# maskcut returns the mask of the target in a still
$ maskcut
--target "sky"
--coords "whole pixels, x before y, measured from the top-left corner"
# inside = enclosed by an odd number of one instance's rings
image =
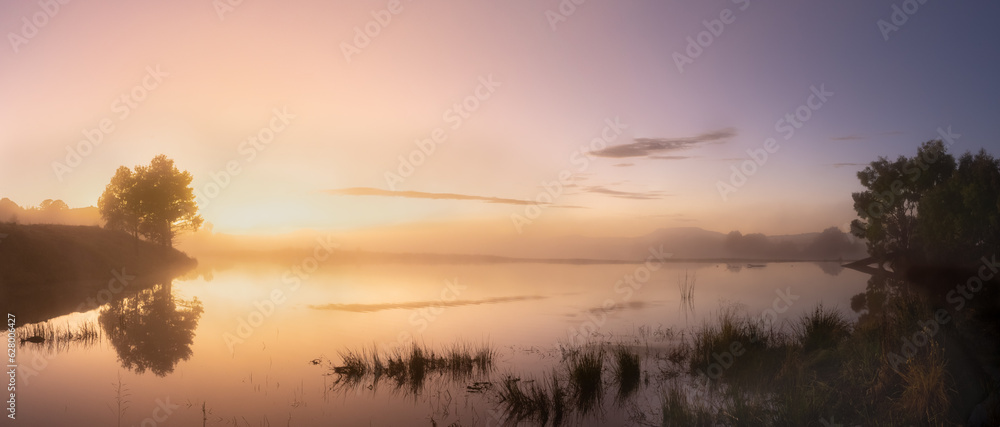
[[[0,48],[0,195],[28,207],[52,197],[75,207],[93,206],[118,166],[145,164],[161,153],[192,174],[201,213],[217,232],[269,235],[302,229],[354,230],[417,224],[464,224],[463,230],[491,229],[498,233],[569,233],[595,235],[637,235],[668,226],[781,234],[814,231],[847,224],[854,216],[849,193],[861,189],[854,174],[879,156],[913,155],[919,143],[951,133],[953,153],[984,149],[999,154],[1000,3],[933,1],[766,2],[758,0],[585,0],[446,1],[442,0],[274,1],[252,0],[86,1],[41,0],[0,2],[0,28],[8,44]]]

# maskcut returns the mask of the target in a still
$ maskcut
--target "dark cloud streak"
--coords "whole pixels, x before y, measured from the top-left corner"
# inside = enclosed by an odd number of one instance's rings
[[[437,193],[414,191],[399,191],[385,190],[367,187],[353,187],[343,189],[325,190],[326,194],[348,196],[372,196],[395,197],[425,199],[444,200],[472,200],[490,203],[520,205],[535,205],[540,203],[534,201],[480,196],[449,193]]]
[[[718,143],[736,136],[736,130],[732,128],[726,128],[691,137],[671,138],[635,138],[632,143],[610,147],[589,153],[596,156],[614,158],[647,157],[662,153],[689,149],[705,143]]]
[[[638,200],[654,200],[661,199],[668,194],[656,191],[642,193],[621,191],[610,189],[600,186],[591,186],[584,189],[585,192],[608,195],[614,197]]]

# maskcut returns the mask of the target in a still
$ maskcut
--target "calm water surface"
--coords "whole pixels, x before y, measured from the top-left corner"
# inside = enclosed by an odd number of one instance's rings
[[[686,332],[714,319],[721,307],[739,303],[750,315],[788,306],[777,322],[796,317],[822,303],[852,317],[849,298],[864,290],[867,276],[839,268],[836,263],[771,263],[762,268],[731,268],[719,263],[668,263],[643,282],[639,264],[578,265],[521,264],[415,265],[325,265],[298,284],[286,275],[288,266],[259,264],[237,265],[196,278],[180,279],[103,308],[53,319],[53,325],[74,326],[88,321],[100,326],[102,338],[93,343],[43,344],[24,343],[19,346],[20,382],[17,425],[119,425],[166,425],[248,425],[252,426],[365,425],[497,425],[502,416],[495,392],[472,393],[465,388],[475,380],[496,382],[508,373],[527,379],[547,377],[553,369],[561,369],[561,348],[572,342],[624,342],[642,349],[644,382],[636,396],[624,402],[608,397],[587,417],[568,418],[564,424],[627,425],[654,423],[659,417],[658,362],[654,355]],[[384,348],[413,340],[434,348],[446,348],[456,342],[492,343],[500,353],[492,375],[455,381],[431,375],[420,390],[367,380],[355,387],[337,387],[329,363],[340,363],[339,351],[377,345]],[[681,304],[678,283],[686,273],[695,283],[693,303]],[[638,274],[633,286],[619,280]],[[119,418],[119,395],[125,409]],[[604,390],[613,397],[613,386]]]

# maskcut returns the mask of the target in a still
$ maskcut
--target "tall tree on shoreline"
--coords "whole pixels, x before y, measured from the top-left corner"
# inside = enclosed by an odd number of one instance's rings
[[[106,228],[125,231],[133,235],[137,239],[141,236],[151,241],[167,246],[172,246],[174,238],[179,232],[186,230],[195,231],[201,226],[203,219],[197,213],[197,206],[194,201],[193,190],[190,186],[192,178],[189,172],[178,170],[172,160],[161,154],[153,158],[149,165],[136,166],[133,171],[124,166],[119,167],[111,181],[98,201],[98,206]]]
[[[975,260],[980,257],[995,254],[1000,245],[1000,161],[981,149],[977,154],[965,153],[959,158],[957,168],[947,181],[927,192],[921,200],[918,233],[930,244],[925,250],[925,255],[951,262],[960,262],[964,260]]]
[[[893,162],[882,156],[856,175],[866,191],[853,193],[854,208],[859,218],[852,221],[852,234],[867,240],[869,254],[880,259],[908,263],[930,261],[964,264],[976,261],[1000,245],[1000,161],[982,150],[975,154],[966,153],[957,160],[950,154],[941,140],[924,142],[912,158],[901,156]]]
[[[945,149],[942,140],[924,142],[918,149],[917,155],[911,158],[900,156],[893,162],[882,156],[856,175],[866,190],[852,194],[855,209],[859,218],[852,221],[852,232],[857,236],[866,240],[870,255],[880,258],[909,254],[918,247],[916,232],[919,201],[924,193],[949,177],[955,168],[955,160]]]

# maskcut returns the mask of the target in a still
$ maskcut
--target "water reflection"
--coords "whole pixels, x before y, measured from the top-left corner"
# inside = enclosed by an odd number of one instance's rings
[[[868,278],[865,291],[854,295],[850,300],[851,308],[854,312],[859,314],[859,321],[863,322],[873,319],[878,319],[885,314],[887,308],[892,304],[903,300],[907,301],[917,297],[917,293],[913,286],[904,280],[889,274],[877,274]]]
[[[398,347],[384,352],[376,348],[357,351],[348,350],[341,354],[343,360],[342,365],[330,367],[337,376],[333,386],[334,391],[354,391],[362,387],[375,390],[382,381],[392,382],[397,390],[401,390],[405,385],[409,392],[415,395],[420,393],[424,387],[426,379],[431,375],[455,382],[461,382],[474,378],[486,378],[492,371],[497,354],[496,349],[487,344],[476,346],[460,344],[443,351],[438,351],[422,345],[412,344],[407,349]]]
[[[23,325],[17,328],[16,336],[21,337],[19,341],[20,345],[30,345],[44,349],[50,354],[68,351],[76,346],[87,348],[100,342],[100,332],[96,324],[90,320],[72,326],[68,324],[58,324],[52,321]]]
[[[523,418],[528,426],[546,418],[548,425],[650,425],[659,418],[662,383],[688,380],[687,352],[681,345],[699,325],[713,321],[721,300],[742,302],[755,314],[772,305],[776,290],[790,286],[801,298],[785,315],[793,318],[821,302],[845,306],[850,296],[864,290],[866,277],[850,270],[832,278],[811,263],[776,264],[732,274],[723,263],[677,263],[665,265],[627,300],[614,284],[635,270],[635,265],[374,265],[326,267],[296,293],[252,337],[260,346],[248,345],[234,355],[225,352],[218,331],[236,329],[234,318],[280,283],[285,266],[259,265],[215,272],[212,281],[175,279],[136,280],[96,311],[53,320],[53,326],[91,321],[101,334],[101,344],[87,350],[78,345],[52,362],[53,367],[32,380],[35,391],[24,395],[24,404],[40,408],[52,401],[80,402],[66,411],[30,411],[29,425],[107,425],[113,397],[104,386],[95,394],[73,384],[108,384],[117,370],[136,397],[126,417],[130,426],[150,414],[155,397],[170,395],[172,402],[191,401],[171,415],[170,425],[202,425],[204,416],[200,406],[207,400],[208,425],[230,424],[234,416],[245,417],[250,425],[271,425],[292,415],[292,425],[410,425],[430,418],[439,425],[502,425]],[[570,328],[589,331],[577,350],[604,345],[601,379],[597,381],[595,365],[565,346]],[[499,354],[485,370],[471,363],[482,340],[492,343]],[[467,289],[450,302],[440,298],[444,277],[458,277]],[[697,270],[697,284],[686,301],[681,291],[685,270],[690,284]],[[23,357],[26,362],[43,353],[40,345],[25,343]],[[410,320],[423,310],[435,316],[425,327]],[[339,349],[360,351],[351,370]],[[473,342],[468,355],[450,348],[455,343]],[[617,355],[618,344],[624,344],[640,357]],[[617,310],[595,312],[608,299]],[[61,374],[72,369],[72,382]],[[380,361],[371,357],[377,344]],[[423,347],[415,352],[410,343]]]
[[[838,262],[816,262],[815,264],[826,274],[832,276],[836,276],[840,274],[845,268]]]
[[[446,300],[443,295],[441,300],[433,301],[420,301],[396,303],[360,304],[337,304],[309,305],[309,308],[320,310],[327,310],[363,313],[397,309],[440,309],[448,307],[453,307],[471,305],[496,304],[503,303],[544,299],[546,297],[534,295],[526,295],[522,296],[496,297],[477,300]]]
[[[179,361],[188,359],[192,356],[191,346],[194,337],[194,333],[203,310],[202,304],[198,299],[184,300],[175,298],[172,293],[172,282],[168,281],[140,291],[133,295],[113,300],[100,311],[99,322],[107,338],[114,348],[123,367],[141,374],[148,370],[159,376],[164,376],[172,372]]]

